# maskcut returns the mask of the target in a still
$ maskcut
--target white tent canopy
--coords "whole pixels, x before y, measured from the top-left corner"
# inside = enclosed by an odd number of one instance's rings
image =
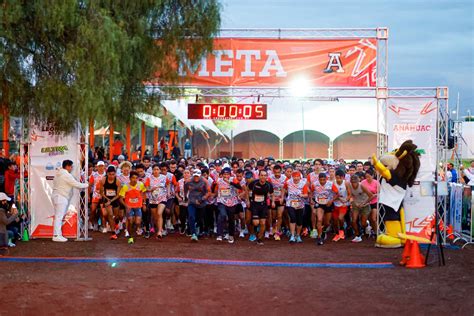
[[[135,116],[139,119],[143,121],[147,126],[161,128],[162,124],[162,122],[161,118],[149,114],[141,113],[136,113]]]
[[[267,111],[267,120],[255,120],[237,121],[233,130],[233,137],[248,131],[257,130],[267,131],[282,139],[295,132],[303,130],[303,115],[304,117],[304,129],[319,132],[334,140],[339,136],[347,132],[361,130],[377,132],[377,104],[375,99],[341,99],[337,101],[321,101],[292,98],[263,98],[259,102],[268,104]],[[211,120],[187,120],[187,101],[183,100],[162,101],[164,106],[189,128],[194,127],[200,129],[206,129],[211,130],[219,134],[223,134],[214,124]],[[226,135],[230,137],[232,132],[226,130]],[[251,102],[253,100],[245,100],[238,103]]]
[[[98,129],[94,130],[94,135],[97,136],[102,136],[109,135],[110,133],[110,131],[109,126],[105,126],[107,127],[102,127]],[[114,131],[114,135],[116,135],[121,134],[118,132]]]

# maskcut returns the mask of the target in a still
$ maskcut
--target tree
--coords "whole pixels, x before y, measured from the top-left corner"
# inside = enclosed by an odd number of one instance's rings
[[[78,118],[84,125],[91,119],[99,119],[122,123],[132,120],[136,112],[153,113],[159,105],[159,91],[148,90],[144,83],[158,78],[159,82],[176,83],[178,78],[176,65],[185,58],[194,66],[212,47],[212,39],[217,33],[220,23],[220,6],[217,0],[145,0],[123,1],[65,0],[61,1],[49,0],[0,0],[0,101],[3,106],[7,106],[11,114],[52,123],[60,130],[70,130]]]

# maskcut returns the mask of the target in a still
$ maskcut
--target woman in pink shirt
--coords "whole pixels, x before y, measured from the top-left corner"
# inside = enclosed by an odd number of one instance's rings
[[[378,193],[380,185],[380,184],[374,177],[375,174],[373,169],[371,168],[365,172],[365,179],[361,182],[361,186],[362,185],[368,189],[373,195],[372,201],[371,199],[369,203],[370,204],[371,212],[369,217],[369,221],[373,231],[375,231],[377,227],[377,209]]]

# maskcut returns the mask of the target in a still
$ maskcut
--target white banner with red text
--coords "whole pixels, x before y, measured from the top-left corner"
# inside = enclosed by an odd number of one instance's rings
[[[56,131],[53,125],[47,124],[36,125],[30,124],[30,139],[29,156],[30,170],[29,179],[30,233],[32,238],[51,238],[53,233],[54,207],[52,201],[53,182],[57,169],[62,167],[62,161],[68,159],[72,161],[74,168],[72,173],[78,180],[80,175],[80,144],[79,133],[76,131],[69,134],[65,135]],[[70,200],[69,206],[63,222],[62,230],[65,237],[77,237],[77,222],[80,199],[78,190],[74,190]]]
[[[388,149],[393,150],[397,148],[405,141],[411,139],[417,146],[421,154],[420,159],[420,167],[416,181],[434,181],[437,161],[437,147],[436,143],[437,123],[437,103],[436,99],[430,98],[389,98],[387,106]],[[421,194],[421,188],[419,184],[415,184],[412,188],[408,188],[404,202],[406,230],[407,234],[416,235],[422,237],[427,237],[431,233],[431,229],[435,213],[435,197]]]

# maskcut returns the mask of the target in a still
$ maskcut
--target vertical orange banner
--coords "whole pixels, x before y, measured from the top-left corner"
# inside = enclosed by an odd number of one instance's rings
[[[126,148],[128,159],[129,161],[131,158],[131,127],[130,123],[127,123],[126,128]]]
[[[159,151],[159,147],[158,140],[159,142],[158,128],[156,127],[154,127],[154,131],[153,146],[153,153],[155,157],[158,153]]]
[[[109,127],[109,160],[112,161],[114,156],[113,148],[114,140],[114,127],[112,123],[113,122],[110,122]]]
[[[4,106],[3,111],[3,133],[2,138],[3,144],[3,148],[5,152],[6,157],[9,157],[9,138],[10,122],[10,118],[8,108],[7,106]]]
[[[94,149],[95,143],[94,126],[94,121],[92,118],[89,122],[89,146],[93,151]]]
[[[146,149],[146,127],[145,122],[142,122],[141,125],[141,158],[143,157]]]

